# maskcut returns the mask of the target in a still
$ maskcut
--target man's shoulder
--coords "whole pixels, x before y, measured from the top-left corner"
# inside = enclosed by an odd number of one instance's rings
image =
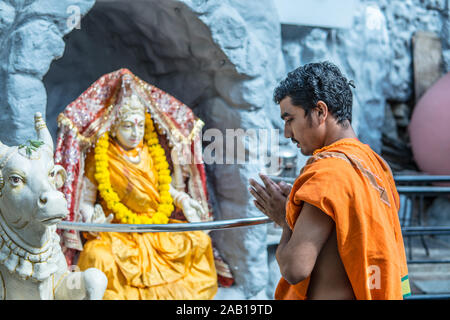
[[[322,154],[318,156],[316,155],[310,158],[302,169],[293,186],[294,191],[301,189],[306,190],[304,189],[312,188],[318,192],[321,190],[329,190],[337,188],[343,191],[350,186],[348,182],[351,181],[355,181],[354,176],[356,173],[351,163],[340,156],[323,156]]]
[[[322,173],[329,175],[336,175],[347,174],[353,172],[352,164],[348,157],[344,153],[333,151],[328,151],[324,152],[318,153],[309,158],[301,172],[301,174]]]

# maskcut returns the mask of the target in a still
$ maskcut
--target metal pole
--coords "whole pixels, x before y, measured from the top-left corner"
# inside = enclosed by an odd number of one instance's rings
[[[245,227],[274,222],[265,216],[257,217],[236,219],[212,221],[207,222],[185,223],[161,224],[152,224],[148,225],[144,224],[99,224],[63,221],[58,224],[57,228],[62,229],[79,231],[102,232],[137,232],[141,233],[150,232],[175,232],[186,231],[227,229],[239,227]],[[424,226],[420,227],[403,227],[402,230],[403,235],[408,236],[416,236],[428,234],[431,235],[443,235],[450,234],[450,226],[439,226],[435,227],[429,226]]]
[[[394,180],[397,182],[406,182],[410,183],[411,182],[422,182],[420,183],[428,182],[426,183],[433,182],[450,182],[450,176],[440,175],[394,175]]]
[[[266,217],[256,217],[252,218],[248,218],[224,220],[204,222],[186,223],[158,224],[98,224],[74,222],[62,221],[56,227],[60,229],[79,231],[100,232],[135,232],[139,233],[152,232],[180,232],[187,231],[210,230],[227,229],[239,227],[245,227],[273,222],[273,221]]]

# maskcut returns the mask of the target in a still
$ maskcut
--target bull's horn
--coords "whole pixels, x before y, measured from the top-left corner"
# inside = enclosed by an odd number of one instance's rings
[[[36,112],[35,117],[35,127],[38,139],[43,141],[50,149],[53,156],[53,150],[54,146],[53,144],[53,140],[44,120],[41,113],[40,112]]]
[[[8,146],[4,145],[0,140],[0,158],[2,158],[4,154],[5,154],[8,149]]]
[[[4,145],[0,140],[0,198],[2,195],[2,191],[4,184],[4,180],[3,176],[2,171],[3,162],[5,161],[4,157],[8,150],[8,146]]]

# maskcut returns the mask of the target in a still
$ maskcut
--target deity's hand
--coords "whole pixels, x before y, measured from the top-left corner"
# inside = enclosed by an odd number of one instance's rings
[[[193,199],[188,195],[186,194],[185,198],[181,201],[181,207],[186,218],[189,222],[201,222],[201,216],[205,215],[204,209],[203,208],[199,202]]]
[[[265,175],[259,174],[265,186],[260,185],[254,180],[250,178],[250,183],[252,187],[249,188],[250,193],[255,197],[254,203],[257,208],[276,223],[281,226],[285,226],[285,209],[287,198],[289,195],[292,186],[283,182],[277,184]]]
[[[108,215],[108,217],[106,217],[102,208],[100,204],[95,204],[95,206],[91,206],[93,205],[85,202],[80,205],[80,211],[82,215],[84,223],[97,223],[101,224],[106,223],[111,223],[114,217],[113,214]],[[95,232],[89,232],[92,236],[97,237],[99,233]]]
[[[112,213],[107,216],[109,217],[106,217],[102,208],[100,204],[96,204],[94,210],[94,214],[93,214],[91,223],[107,224],[112,222],[111,221],[113,220],[114,216]]]
[[[172,185],[169,191],[173,199],[175,206],[182,209],[184,215],[189,222],[201,222],[201,217],[205,215],[206,213],[204,209],[199,202],[195,200],[189,195],[183,191],[179,191],[175,188]]]
[[[94,207],[91,203],[83,202],[81,203],[80,204],[80,211],[82,218],[83,222],[88,223],[90,223],[94,214]]]
[[[111,223],[114,217],[113,214],[108,215],[108,217],[106,217],[100,204],[95,204],[95,206],[89,203],[85,202],[83,202],[80,206],[80,211],[82,216],[85,223]]]

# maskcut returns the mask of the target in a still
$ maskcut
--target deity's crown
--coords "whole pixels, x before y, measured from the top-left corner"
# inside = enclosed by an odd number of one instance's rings
[[[131,95],[125,96],[122,99],[121,104],[118,111],[118,120],[122,120],[123,119],[130,114],[137,113],[144,113],[145,111],[145,106],[140,99],[136,94],[132,93]]]

